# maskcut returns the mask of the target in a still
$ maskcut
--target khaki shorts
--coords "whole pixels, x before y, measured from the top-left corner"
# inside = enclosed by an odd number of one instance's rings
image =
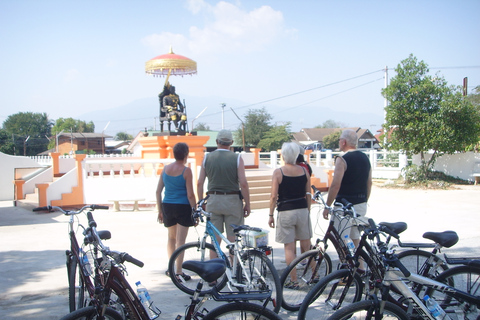
[[[226,231],[227,236],[235,236],[233,230],[230,226],[231,224],[242,225],[244,224],[243,202],[240,198],[238,194],[228,195],[217,195],[211,194],[208,199],[207,203],[206,212],[212,212],[211,221],[216,228],[222,233]]]
[[[343,219],[341,220],[337,219],[335,215],[331,215],[331,218],[334,222],[334,226],[337,230],[342,238],[342,240],[347,233],[351,239],[360,239],[360,232],[358,228],[352,222],[353,219]],[[365,217],[367,209],[367,202],[357,204],[353,206],[358,216]]]
[[[277,220],[276,233],[276,242],[283,243],[291,243],[297,240],[309,240],[312,236],[312,229],[309,212],[307,208],[301,208],[303,209],[298,209],[283,211],[278,212]]]

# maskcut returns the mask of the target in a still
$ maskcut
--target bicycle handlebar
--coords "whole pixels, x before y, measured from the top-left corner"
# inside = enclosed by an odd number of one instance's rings
[[[141,261],[133,257],[127,253],[126,254],[125,252],[120,255],[122,259],[123,260],[131,263],[141,268],[144,266],[144,263]]]
[[[33,212],[42,211],[49,211],[47,212],[59,211],[66,215],[73,215],[78,214],[84,211],[84,210],[91,209],[92,211],[98,209],[104,210],[108,210],[109,208],[108,206],[92,204],[93,205],[87,205],[76,211],[74,210],[66,210],[60,207],[56,206],[50,206],[39,207],[32,209]]]

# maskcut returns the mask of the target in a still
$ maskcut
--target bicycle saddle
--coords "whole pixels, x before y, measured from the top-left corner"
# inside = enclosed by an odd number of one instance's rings
[[[193,272],[197,274],[205,281],[210,283],[216,280],[225,273],[226,268],[226,264],[224,260],[219,258],[206,261],[196,261],[190,260],[183,262],[182,267]]]
[[[383,222],[379,223],[380,226],[384,226],[386,227],[398,235],[399,234],[407,229],[407,224],[404,222],[396,222],[394,223]]]
[[[444,247],[448,248],[454,245],[458,242],[459,238],[456,232],[454,231],[445,231],[443,232],[427,232],[423,234],[423,238],[429,239],[439,244]]]

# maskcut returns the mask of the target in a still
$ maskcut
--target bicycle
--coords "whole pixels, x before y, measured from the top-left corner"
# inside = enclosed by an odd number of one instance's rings
[[[282,308],[291,311],[298,311],[305,297],[318,282],[321,279],[333,271],[332,260],[326,251],[330,242],[334,247],[339,258],[340,266],[344,263],[348,263],[352,255],[342,239],[341,234],[349,224],[349,220],[352,219],[354,225],[361,225],[365,223],[361,218],[357,216],[352,204],[336,202],[333,207],[327,206],[320,192],[316,187],[312,185],[313,192],[312,200],[320,205],[320,210],[325,208],[329,209],[331,214],[340,222],[338,224],[341,229],[341,233],[335,226],[334,219],[331,219],[328,227],[324,235],[323,239],[318,238],[311,249],[296,257],[287,267],[281,275],[280,282],[283,288]],[[295,272],[299,281],[295,282],[291,280],[292,272]],[[397,232],[401,232],[400,227],[404,227],[399,225]]]
[[[112,251],[101,242],[105,238],[110,238],[110,233],[106,231],[98,231],[92,212],[96,209],[108,209],[108,206],[88,205],[76,211],[63,209],[59,207],[50,206],[33,209],[37,211],[59,211],[70,216],[69,229],[69,234],[71,242],[71,249],[67,253],[67,261],[69,276],[69,304],[75,301],[76,310],[69,314],[78,317],[94,317],[112,319],[150,319],[146,310],[141,303],[135,292],[130,286],[124,276],[126,269],[124,263],[129,262],[139,267],[143,267],[144,263],[125,252]],[[92,255],[93,271],[88,270],[86,262],[80,254],[80,247],[75,234],[73,217],[87,209],[88,228],[85,228],[79,224],[84,230],[84,244],[91,246]],[[160,312],[158,309],[151,310],[159,316]],[[86,292],[89,296],[88,300],[83,297]],[[79,276],[76,280],[77,270],[79,270]],[[72,282],[73,278],[79,283],[76,287],[77,282]]]
[[[201,294],[210,294],[214,286],[218,291],[228,286],[229,291],[252,292],[271,291],[270,299],[273,304],[273,309],[277,314],[281,308],[282,290],[277,270],[266,254],[271,254],[272,250],[265,240],[261,245],[249,243],[248,232],[261,232],[262,229],[246,226],[240,226],[232,225],[236,237],[234,242],[230,242],[213,224],[210,220],[211,213],[205,211],[203,207],[209,196],[199,201],[193,215],[193,219],[200,219],[202,223],[206,221],[204,235],[197,241],[184,244],[173,252],[169,262],[168,271],[173,283],[182,291],[190,295],[194,293],[194,285],[199,279],[199,275],[189,275],[190,280],[184,280],[184,270],[177,272],[176,262],[182,260],[190,260],[205,261],[217,255],[227,263],[226,272],[210,282],[208,288],[202,289]],[[216,238],[217,234],[225,243],[231,258],[222,251]],[[266,235],[256,234],[264,240],[268,239]],[[212,243],[206,242],[209,236]]]
[[[95,245],[95,239],[91,234],[91,227],[85,227],[78,222],[76,229],[75,226],[75,217],[79,214],[86,210],[93,211],[97,209],[108,210],[108,206],[93,205],[84,206],[78,210],[66,210],[57,206],[49,206],[34,208],[33,211],[49,211],[47,212],[60,211],[65,215],[69,216],[68,229],[70,244],[70,250],[66,250],[66,257],[67,277],[69,285],[69,310],[72,312],[87,305],[89,297],[95,294],[96,282],[100,282],[98,270],[92,270],[92,262],[98,259],[98,251]],[[98,231],[99,239],[106,240],[111,238],[111,233],[106,230]],[[81,228],[84,236],[81,247],[76,236],[78,228]],[[91,286],[86,279],[93,275],[94,282]]]
[[[345,268],[345,264],[355,264],[348,258],[349,253],[332,219],[323,239],[317,239],[313,249],[304,253],[296,258],[282,273],[281,282],[284,287],[283,297],[283,308],[292,311],[298,311],[304,300],[315,284],[332,271],[331,257],[325,252],[328,247],[328,239],[332,243],[339,257],[340,268]],[[458,240],[458,235],[453,231],[446,231],[441,233],[429,232],[424,234],[425,238],[432,240],[436,243],[403,243],[397,238],[398,244],[402,247],[416,248],[413,250],[408,250],[400,253],[399,258],[413,270],[413,268],[423,275],[428,275],[433,278],[443,271],[448,269],[447,265],[437,254],[442,247],[452,247]],[[362,218],[357,218],[353,206],[347,203],[335,203],[334,207],[327,207],[319,190],[312,186],[314,191],[313,200],[320,205],[320,209],[325,208],[330,209],[330,213],[339,221],[346,220],[345,225],[349,219],[353,219],[353,224],[361,227],[367,225]],[[387,223],[382,221],[379,225],[383,228],[391,230],[396,236],[407,229],[407,224],[403,222]],[[301,280],[293,290],[285,289],[285,284],[288,280],[289,275],[294,269],[298,271],[297,278]],[[328,279],[337,281],[339,277],[345,277],[345,270]],[[418,248],[434,247],[431,253]],[[311,268],[298,267],[303,262]],[[386,244],[390,244],[391,236],[387,236]],[[369,254],[368,252],[361,257],[364,261]],[[319,245],[323,243],[325,247]],[[380,275],[380,270],[376,275]]]
[[[216,279],[220,276],[225,273],[226,267],[225,261],[221,259],[213,259],[211,260],[202,262],[198,261],[186,261],[181,265],[186,269],[199,274],[200,278],[191,300],[190,305],[186,308],[185,315],[185,320],[209,320],[238,318],[243,319],[276,320],[282,320],[279,316],[272,311],[266,308],[267,302],[262,306],[257,304],[249,303],[244,301],[252,298],[267,301],[272,292],[267,291],[256,293],[245,293],[239,292],[227,294],[222,294],[217,291],[215,287],[211,290],[211,296],[201,295],[202,289],[205,282],[210,282]],[[150,319],[146,313],[146,309],[142,306],[133,291],[124,277],[123,273],[118,271],[119,265],[118,256],[112,256],[106,251],[105,256],[108,260],[101,263],[110,269],[110,275],[101,290],[106,291],[111,290],[116,293],[121,301],[125,304],[125,308],[129,310],[128,319],[136,320],[134,319],[145,320]],[[78,310],[63,317],[61,320],[102,319],[118,320],[123,318],[116,311],[108,307],[100,309],[94,306],[90,306]],[[208,300],[210,297],[217,301],[230,302],[219,306],[209,311],[203,307],[204,302]],[[176,320],[182,319],[182,315],[177,315]]]
[[[480,315],[480,260],[475,260],[464,258],[456,261],[450,260],[450,262],[463,265],[448,269],[433,280],[429,278],[410,272],[401,262],[392,250],[383,250],[379,253],[386,267],[385,275],[382,281],[378,282],[368,300],[354,303],[335,312],[329,319],[333,320],[344,319],[380,318],[386,314],[397,319],[419,318],[426,319],[435,319],[417,293],[413,292],[408,283],[412,282],[425,288],[425,294],[436,300],[449,319],[479,319]],[[390,288],[401,294],[402,298],[396,301],[391,301]],[[468,281],[460,281],[460,277],[465,279]],[[455,286],[448,285],[453,282]]]
[[[360,300],[366,291],[370,290],[370,286],[378,279],[383,279],[384,269],[383,263],[377,254],[378,248],[382,248],[388,246],[387,242],[378,241],[376,245],[369,243],[377,233],[386,232],[396,238],[398,238],[396,231],[404,229],[404,223],[394,223],[390,225],[395,231],[385,226],[379,226],[374,228],[361,225],[362,232],[359,244],[353,255],[347,255],[347,262],[341,265],[340,269],[333,272],[318,281],[312,289],[306,295],[299,309],[298,315],[298,319],[325,319],[338,309],[345,306]],[[360,260],[364,261],[365,270],[359,270]]]

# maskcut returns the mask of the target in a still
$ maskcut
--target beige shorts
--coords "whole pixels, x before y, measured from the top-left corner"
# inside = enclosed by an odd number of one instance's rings
[[[358,228],[352,223],[352,219],[340,219],[342,220],[337,219],[335,215],[332,215],[331,218],[334,222],[334,226],[337,230],[342,238],[342,240],[347,233],[351,239],[360,239],[360,232]],[[357,204],[353,206],[358,216],[365,217],[367,209],[367,202]]]
[[[276,228],[276,242],[283,243],[291,243],[297,240],[306,240],[312,238],[312,229],[309,212],[307,208],[306,208],[292,210],[282,211],[278,212]]]
[[[208,199],[207,203],[206,212],[212,212],[211,221],[216,228],[222,233],[226,231],[227,236],[233,236],[235,235],[232,228],[230,226],[231,224],[242,225],[244,224],[243,202],[240,198],[238,194],[228,195],[217,195],[211,194]]]

